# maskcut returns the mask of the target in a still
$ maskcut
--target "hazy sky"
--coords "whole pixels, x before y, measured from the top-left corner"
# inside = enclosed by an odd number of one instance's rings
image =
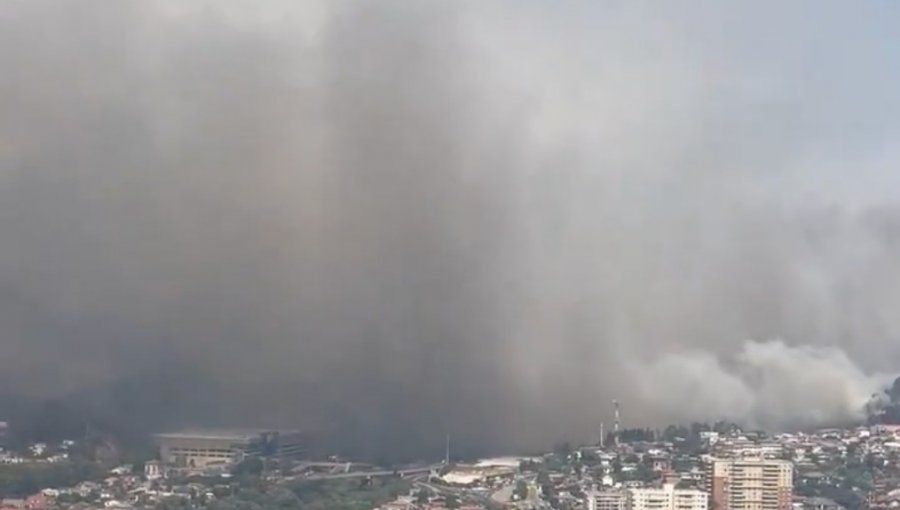
[[[900,368],[900,78],[900,7],[894,2],[836,2],[474,1],[5,0],[0,8],[0,381],[9,392],[57,396],[144,371],[181,380],[185,399],[165,424],[292,424],[344,434],[371,452],[402,438],[415,448],[441,443],[445,429],[473,448],[504,449],[548,444],[560,438],[592,439],[618,397],[628,426],[725,417],[770,427],[805,425],[854,418],[864,399]]]

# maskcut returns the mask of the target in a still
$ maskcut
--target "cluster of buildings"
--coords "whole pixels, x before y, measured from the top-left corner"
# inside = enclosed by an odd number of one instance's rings
[[[471,463],[456,464],[437,477],[441,482],[453,486],[476,487],[490,488],[500,486],[514,477],[523,461],[532,461],[536,459],[515,457],[505,457],[501,458],[486,459]]]
[[[716,432],[707,430],[684,437],[618,444],[613,448],[596,451],[600,467],[595,469],[582,506],[587,510],[887,510],[900,509],[900,426],[878,425],[770,435],[733,430]],[[646,477],[632,476],[642,470]]]
[[[422,500],[414,493],[401,495],[391,501],[382,504],[372,510],[486,510],[485,504],[469,501],[465,502],[451,503],[447,496],[437,495],[430,497],[426,500]]]
[[[523,510],[546,508],[570,510],[857,510],[863,506],[842,504],[814,490],[796,492],[794,487],[811,477],[825,484],[841,485],[839,473],[848,462],[858,435],[865,436],[867,446],[857,452],[877,451],[891,444],[890,436],[884,436],[884,431],[823,431],[811,433],[769,435],[731,430],[724,431],[701,430],[687,432],[682,436],[615,442],[609,446],[586,447],[548,454],[542,457],[510,459],[506,462],[484,462],[456,465],[429,479],[430,483],[459,490],[474,499],[484,497],[496,505]]]
[[[75,445],[75,441],[69,440],[65,440],[57,444],[51,445],[44,442],[37,442],[30,444],[22,451],[15,451],[9,450],[4,446],[0,446],[0,464],[54,463],[62,463],[70,460],[69,450]]]
[[[229,496],[232,476],[247,459],[258,459],[266,483],[283,485],[305,480],[366,480],[376,476],[413,482],[412,489],[379,506],[384,510],[476,510],[501,507],[517,510],[875,510],[900,510],[900,426],[861,427],[770,435],[730,429],[718,431],[699,426],[660,433],[644,433],[606,445],[562,449],[539,457],[510,457],[462,464],[446,462],[400,470],[333,459],[318,462],[303,458],[306,442],[302,433],[290,430],[193,430],[156,435],[159,457],[134,470],[125,465],[110,472],[106,479],[86,481],[71,487],[48,487],[20,500],[8,499],[0,505],[0,510],[147,508],[172,499],[188,499],[192,508],[201,509],[217,498]],[[35,444],[17,455],[30,461],[49,462],[72,444]]]
[[[37,492],[16,497],[0,498],[0,510],[40,510],[66,508],[79,510],[148,508],[169,500],[189,500],[192,506],[200,506],[215,499],[217,494],[231,494],[229,479],[236,464],[255,457],[265,461],[286,461],[299,458],[305,451],[305,438],[299,431],[259,429],[254,430],[196,430],[158,434],[155,438],[158,448],[158,459],[149,460],[141,466],[124,465],[108,470],[105,478],[81,481],[74,485],[42,487]],[[20,452],[13,452],[0,449],[0,463],[22,464],[24,469],[33,469],[40,464],[62,464],[70,462],[68,452],[75,445],[75,441],[64,441],[59,444],[36,443],[29,445]],[[198,477],[214,481],[210,483],[185,482]]]
[[[49,510],[65,508],[76,510],[88,510],[111,509],[125,510],[152,507],[164,501],[175,500],[186,500],[200,496],[211,500],[212,494],[209,488],[193,484],[146,479],[130,465],[122,465],[109,470],[102,479],[83,481],[71,486],[57,486],[44,488],[36,493],[20,498],[0,498],[0,510]]]
[[[735,458],[731,459],[710,459],[704,479],[706,491],[692,487],[693,483],[679,483],[667,481],[657,486],[633,484],[629,487],[614,488],[588,491],[585,501],[586,510],[792,510],[792,499],[793,467],[789,461],[763,458]],[[691,482],[697,481],[692,477]]]
[[[882,425],[775,434],[742,431],[734,426],[712,431],[710,427],[697,425],[665,434],[654,432],[635,434],[639,439],[607,441],[610,445],[577,448],[536,458],[518,459],[518,468],[511,462],[501,466],[484,463],[457,465],[430,479],[429,483],[453,488],[475,499],[487,494],[492,504],[518,510],[556,509],[561,510],[900,510],[900,427]],[[406,501],[405,509],[426,508]]]

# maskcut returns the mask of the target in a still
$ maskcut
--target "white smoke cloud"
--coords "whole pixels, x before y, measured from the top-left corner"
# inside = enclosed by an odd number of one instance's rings
[[[864,407],[871,397],[885,388],[892,379],[888,374],[867,374],[839,348],[808,345],[791,346],[779,340],[763,342],[748,341],[725,362],[705,352],[669,353],[644,364],[630,366],[629,370],[636,374],[640,400],[673,416],[701,420],[731,419],[750,426],[769,427],[805,427],[826,424],[851,423],[864,419]]]

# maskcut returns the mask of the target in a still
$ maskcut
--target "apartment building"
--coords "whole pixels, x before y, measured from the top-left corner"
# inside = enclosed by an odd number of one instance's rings
[[[676,489],[674,484],[666,484],[660,488],[641,488],[628,490],[626,496],[626,504],[627,510],[708,510],[708,494],[702,491],[690,489]]]
[[[627,510],[626,503],[626,492],[619,490],[601,490],[599,491],[592,491],[587,494],[586,506],[587,510]]]
[[[752,458],[741,458],[739,459],[714,459],[710,464],[707,484],[710,495],[710,510],[792,510],[793,467],[789,461],[777,459]]]

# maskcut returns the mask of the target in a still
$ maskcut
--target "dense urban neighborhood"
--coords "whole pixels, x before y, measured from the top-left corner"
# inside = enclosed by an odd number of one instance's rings
[[[307,453],[302,432],[274,430],[189,430],[155,436],[156,451],[147,458],[123,462],[124,454],[104,451],[103,445],[86,445],[75,439],[54,444],[40,443],[5,448],[0,456],[0,510],[189,509],[232,510],[283,509],[442,510],[495,508],[589,510],[847,510],[900,508],[900,426],[882,424],[791,433],[766,434],[723,422],[652,429],[625,429],[609,432],[590,445],[560,444],[547,454],[462,461],[452,458],[449,448],[443,460],[406,465],[380,466],[338,457],[312,458]]]

